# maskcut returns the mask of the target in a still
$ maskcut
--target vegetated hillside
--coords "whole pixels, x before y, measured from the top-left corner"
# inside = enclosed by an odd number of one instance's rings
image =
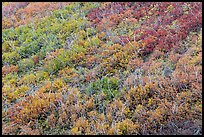
[[[27,2],[3,2],[2,29],[2,128],[3,134],[33,135],[81,134],[139,134],[172,135],[176,134],[193,135],[202,134],[202,10],[202,2],[105,2],[47,3],[41,2],[37,3]]]

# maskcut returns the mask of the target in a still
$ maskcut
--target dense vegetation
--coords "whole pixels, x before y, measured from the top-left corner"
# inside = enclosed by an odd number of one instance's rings
[[[183,134],[192,135],[202,134],[202,2],[81,2],[74,3],[70,2],[3,2],[2,11],[2,126],[3,134],[18,135],[66,134],[70,135],[83,134],[140,134],[144,135],[151,134],[162,135]]]

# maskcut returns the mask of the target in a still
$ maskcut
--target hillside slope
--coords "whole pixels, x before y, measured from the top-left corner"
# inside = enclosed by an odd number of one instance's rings
[[[3,2],[2,19],[2,134],[17,135],[53,135],[64,134],[69,135],[94,134],[98,135],[103,134],[135,134],[146,135],[150,134],[159,135],[202,135],[202,2],[196,2],[88,2],[69,2],[65,3],[55,2]]]

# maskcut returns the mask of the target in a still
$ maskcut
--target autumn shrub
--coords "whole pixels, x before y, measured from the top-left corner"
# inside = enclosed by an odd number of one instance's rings
[[[198,135],[202,134],[202,42],[202,3],[198,2],[118,2],[105,2],[43,3],[11,3],[3,2],[2,55],[2,133],[6,135],[181,135]]]

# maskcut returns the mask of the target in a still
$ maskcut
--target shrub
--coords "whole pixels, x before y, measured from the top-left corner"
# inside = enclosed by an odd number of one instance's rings
[[[117,96],[118,93],[119,95],[119,86],[120,82],[117,78],[111,77],[113,78],[104,77],[100,80],[95,81],[97,82],[91,82],[88,86],[86,90],[86,93],[90,95],[97,94],[99,94],[103,92],[106,96],[108,100],[111,99],[112,99]]]
[[[16,51],[11,52],[3,53],[2,60],[3,64],[13,64],[14,65],[18,63],[16,62],[18,62],[20,58],[20,54]]]
[[[34,68],[34,62],[32,58],[25,58],[27,59],[23,59],[18,62],[19,70],[19,71],[24,72],[30,70],[33,66]]]

